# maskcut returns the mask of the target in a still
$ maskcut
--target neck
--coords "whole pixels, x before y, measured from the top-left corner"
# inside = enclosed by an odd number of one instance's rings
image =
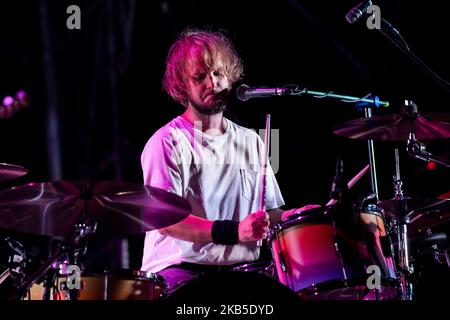
[[[219,135],[224,133],[226,129],[226,122],[223,116],[223,112],[218,113],[213,115],[205,115],[200,113],[192,107],[188,106],[186,110],[182,115],[182,117],[191,123],[197,128],[204,132],[209,131],[206,133],[213,136],[215,135]]]

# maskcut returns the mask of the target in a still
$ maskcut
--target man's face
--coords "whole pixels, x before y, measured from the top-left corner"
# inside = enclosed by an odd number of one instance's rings
[[[206,115],[213,115],[224,111],[231,88],[231,84],[227,76],[225,75],[222,62],[219,60],[212,68],[208,68],[204,62],[197,62],[188,68],[188,86],[187,90],[188,106],[191,106],[199,112]]]

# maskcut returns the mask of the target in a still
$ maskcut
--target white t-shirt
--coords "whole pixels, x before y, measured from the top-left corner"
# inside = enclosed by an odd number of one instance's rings
[[[187,199],[192,208],[192,214],[210,220],[228,220],[241,221],[249,214],[259,210],[259,199],[261,180],[261,163],[264,147],[262,141],[255,131],[239,126],[226,118],[227,127],[225,132],[217,136],[208,135],[199,128],[200,122],[193,125],[182,117],[178,116],[155,133],[148,141],[141,156],[144,184],[166,190]],[[180,240],[160,234],[157,229],[146,233],[142,264],[142,271],[157,272],[171,265],[185,262],[216,265],[228,265],[245,261],[253,261],[259,258],[259,248],[256,242],[242,243],[234,245],[220,245],[212,243],[197,243]],[[268,166],[266,178],[265,203],[266,210],[281,207],[284,202],[272,169]]]

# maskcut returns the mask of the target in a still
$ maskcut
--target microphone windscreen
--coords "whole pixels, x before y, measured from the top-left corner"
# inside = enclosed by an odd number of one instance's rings
[[[245,94],[249,87],[250,86],[244,85],[246,84],[241,84],[236,90],[236,96],[240,101],[244,101],[248,100],[248,98]]]

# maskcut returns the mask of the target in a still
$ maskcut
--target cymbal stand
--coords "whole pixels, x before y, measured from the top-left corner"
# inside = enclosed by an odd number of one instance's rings
[[[43,300],[50,300],[51,298],[50,293],[54,283],[58,270],[56,266],[60,265],[69,259],[66,258],[70,256],[69,261],[79,267],[80,261],[80,254],[85,253],[86,237],[95,232],[96,224],[77,224],[71,241],[66,242],[58,240],[54,249],[49,259],[42,264],[32,275],[22,281],[16,290],[9,296],[8,300],[15,300],[23,298],[34,283],[35,283],[40,279],[44,278],[44,287]],[[76,295],[79,291],[71,291],[69,295],[71,299],[76,299]]]
[[[68,247],[59,242],[55,250],[47,261],[42,264],[33,274],[21,282],[21,283],[18,287],[11,295],[8,299],[11,300],[15,300],[23,298],[34,283],[35,283],[40,279],[45,276],[49,269],[51,269],[53,264],[61,259],[67,253]],[[44,292],[43,299],[50,298],[46,292],[46,288],[44,288]]]
[[[407,197],[404,196],[402,188],[402,182],[400,176],[399,153],[396,147],[395,152],[396,175],[393,178],[395,194],[394,200],[398,200],[400,205],[399,206],[400,212],[395,219],[394,224],[398,240],[398,253],[400,269],[400,279],[402,290],[402,300],[412,300],[413,294],[413,289],[412,284],[409,280],[409,276],[413,273],[413,268],[410,262],[409,256],[408,235],[408,225],[409,221],[407,204],[406,201]]]
[[[80,224],[75,225],[75,235],[72,240],[73,246],[69,253],[67,257],[68,259],[69,266],[76,267],[79,273],[67,274],[68,280],[67,278],[66,287],[62,288],[63,290],[67,291],[67,296],[69,300],[78,300],[80,288],[82,290],[81,286],[77,286],[77,284],[81,284],[80,279],[75,278],[80,276],[80,274],[84,269],[83,258],[87,251],[87,237],[92,234],[94,234],[97,228],[97,224],[80,223]],[[70,284],[69,277],[71,278],[73,277],[77,280],[75,284]]]
[[[368,140],[368,144],[369,164],[370,172],[372,193],[373,193],[378,201],[378,195],[377,177],[375,161],[374,145],[373,140]],[[370,118],[372,115],[372,107],[370,106],[364,106],[365,116],[366,118]]]

